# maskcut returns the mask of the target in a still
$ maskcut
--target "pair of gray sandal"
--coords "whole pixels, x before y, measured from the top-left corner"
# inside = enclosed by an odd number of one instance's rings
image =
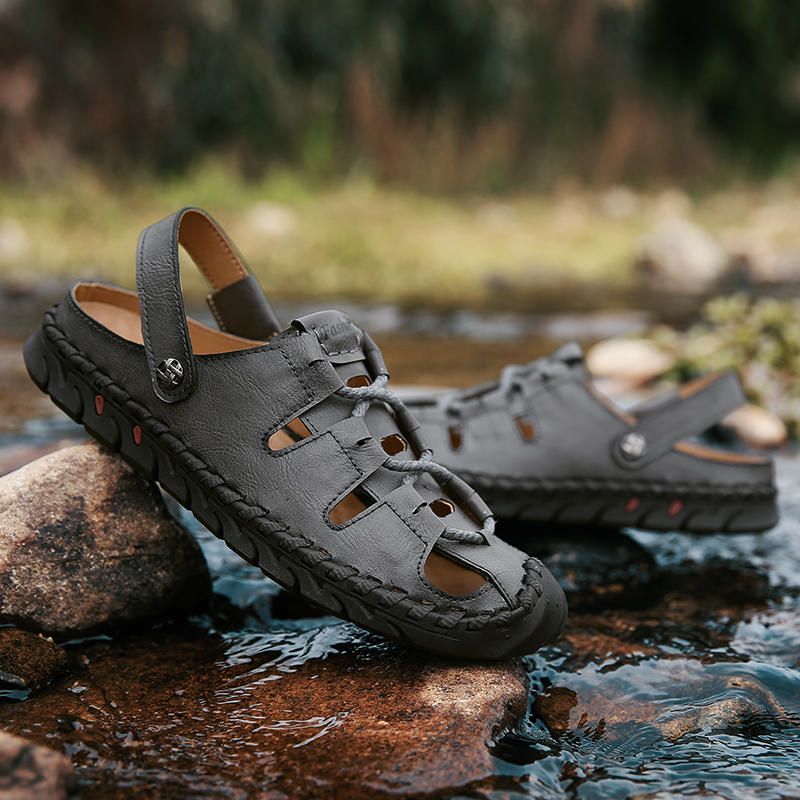
[[[31,378],[70,416],[190,509],[205,526],[268,576],[337,615],[390,638],[445,656],[490,660],[531,652],[560,635],[568,611],[562,590],[541,562],[496,537],[493,512],[522,518],[706,529],[758,528],[774,523],[774,493],[769,462],[719,456],[676,440],[705,429],[741,395],[729,377],[625,415],[594,396],[576,351],[568,350],[524,368],[509,368],[499,383],[441,397],[402,402],[388,387],[388,372],[375,342],[343,313],[325,311],[301,317],[284,330],[239,255],[215,221],[200,209],[185,208],[144,230],[137,247],[137,293],[97,283],[77,283],[25,344],[24,357]],[[184,248],[213,287],[208,299],[219,329],[186,318],[179,273],[179,246]]]

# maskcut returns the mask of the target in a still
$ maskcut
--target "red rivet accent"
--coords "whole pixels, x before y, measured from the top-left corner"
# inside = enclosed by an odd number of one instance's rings
[[[640,506],[640,502],[639,498],[633,497],[626,502],[625,508],[625,512],[631,513],[637,510]]]
[[[142,440],[142,429],[139,425],[135,425],[132,430],[133,441],[137,446],[141,444]]]
[[[670,517],[674,517],[682,511],[683,507],[683,503],[680,499],[675,499],[669,506],[667,512]]]
[[[95,411],[98,416],[102,416],[104,411],[104,396],[97,394],[94,399]]]

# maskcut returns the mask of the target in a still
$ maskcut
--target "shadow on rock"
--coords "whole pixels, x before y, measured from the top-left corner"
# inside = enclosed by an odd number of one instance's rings
[[[548,525],[502,520],[498,526],[498,534],[514,546],[542,558],[564,588],[572,612],[587,612],[619,608],[637,609],[656,606],[674,597],[687,599],[699,608],[711,610],[745,606],[764,606],[771,598],[770,578],[766,567],[755,566],[742,558],[725,559],[715,555],[705,560],[658,563],[649,549],[625,531],[587,527]]]
[[[500,520],[497,534],[516,547],[541,558],[564,588],[571,611],[590,611],[616,607],[638,607],[656,602],[660,597],[660,574],[654,559],[647,550],[621,531],[573,526],[559,526]]]

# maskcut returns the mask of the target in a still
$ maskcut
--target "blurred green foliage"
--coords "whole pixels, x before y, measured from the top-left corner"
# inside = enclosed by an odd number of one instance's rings
[[[800,128],[800,7],[796,3],[765,0],[653,0],[643,4],[639,30],[639,52],[648,78],[679,102],[693,105],[699,109],[709,128],[741,156],[759,167],[773,166],[797,147]]]
[[[781,416],[790,426],[796,436],[800,422],[800,301],[769,298],[753,299],[744,293],[710,300],[704,308],[701,320],[684,333],[662,327],[653,333],[655,341],[676,354],[677,360],[672,376],[677,382],[713,371],[728,369],[738,369],[750,398]]]
[[[692,178],[719,167],[716,140],[747,163],[771,168],[798,143],[800,6],[757,0],[470,0],[184,0],[2,0],[0,10],[0,175],[46,176],[74,157],[116,172],[139,168],[178,172],[210,153],[234,153],[244,175],[258,175],[276,160],[321,176],[357,171],[424,187],[505,189],[525,182],[553,180],[565,174],[601,181],[655,177]]]

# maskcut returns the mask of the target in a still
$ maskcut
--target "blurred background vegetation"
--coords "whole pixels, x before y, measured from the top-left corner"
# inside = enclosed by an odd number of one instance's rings
[[[314,0],[0,0],[0,275],[19,282],[33,274],[104,275],[129,284],[132,246],[139,228],[185,202],[205,205],[229,225],[251,261],[279,297],[343,295],[367,300],[520,307],[536,302],[599,303],[639,285],[642,238],[667,220],[689,220],[689,234],[709,236],[731,265],[765,260],[784,277],[784,253],[800,249],[794,176],[800,129],[800,7],[766,0],[349,0],[333,3]]]
[[[800,117],[800,16],[795,4],[755,0],[381,0],[173,0],[3,0],[0,46],[3,121],[0,167],[4,176],[48,178],[76,158],[115,173],[141,169],[163,174],[182,172],[213,152],[232,156],[243,176],[258,177],[276,163],[292,165],[316,177],[344,176],[358,171],[383,180],[425,189],[498,191],[551,184],[567,175],[596,183],[684,178],[696,182],[742,164],[761,170],[777,169],[797,149]]]

